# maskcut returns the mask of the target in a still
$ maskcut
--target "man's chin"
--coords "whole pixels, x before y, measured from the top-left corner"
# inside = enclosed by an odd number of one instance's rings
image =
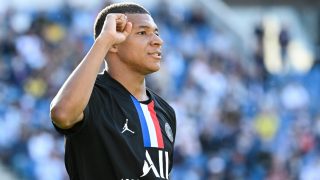
[[[153,67],[148,69],[145,74],[146,75],[154,73],[160,70],[160,66],[156,67]]]

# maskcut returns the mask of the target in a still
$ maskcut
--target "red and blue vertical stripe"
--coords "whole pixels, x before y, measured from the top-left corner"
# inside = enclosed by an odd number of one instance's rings
[[[164,148],[164,145],[161,130],[158,119],[156,113],[154,109],[154,101],[152,101],[148,104],[143,104],[138,101],[135,97],[131,96],[131,98],[133,102],[138,113],[139,118],[143,136],[144,145],[145,147],[149,147]]]

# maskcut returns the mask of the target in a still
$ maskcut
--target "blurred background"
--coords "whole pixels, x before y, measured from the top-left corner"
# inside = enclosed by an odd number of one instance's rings
[[[175,108],[177,117],[177,132],[175,148],[174,165],[171,175],[172,180],[320,180],[320,174],[320,58],[320,21],[319,2],[312,0],[285,0],[281,1],[263,0],[193,0],[141,0],[135,1],[149,9],[159,27],[161,36],[164,40],[162,70],[148,77],[148,85],[165,98]],[[108,4],[119,1],[85,0],[0,0],[0,158],[0,180],[68,180],[64,165],[64,138],[55,132],[49,118],[49,104],[55,94],[71,72],[89,49],[93,42],[93,24],[97,13]]]

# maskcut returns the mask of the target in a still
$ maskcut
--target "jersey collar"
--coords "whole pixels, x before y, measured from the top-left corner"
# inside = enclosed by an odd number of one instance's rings
[[[130,95],[133,96],[122,84],[110,76],[110,75],[105,69],[103,72],[98,75],[96,83],[99,86],[106,88],[112,89],[120,93],[126,97],[130,97]],[[146,86],[146,90],[148,95],[151,101],[152,98],[153,100],[152,94],[148,88]]]

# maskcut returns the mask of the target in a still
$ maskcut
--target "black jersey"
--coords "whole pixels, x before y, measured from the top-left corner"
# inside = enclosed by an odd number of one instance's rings
[[[176,122],[174,110],[160,97],[147,88],[149,100],[145,102],[140,102],[133,96],[118,82],[109,76],[106,70],[103,74],[99,74],[97,78],[88,104],[84,111],[84,119],[71,128],[66,130],[56,128],[59,132],[64,134],[66,138],[65,153],[65,162],[67,170],[71,180],[107,180],[111,179],[120,180],[169,179],[169,174],[172,168],[173,156],[173,150],[176,128]]]

